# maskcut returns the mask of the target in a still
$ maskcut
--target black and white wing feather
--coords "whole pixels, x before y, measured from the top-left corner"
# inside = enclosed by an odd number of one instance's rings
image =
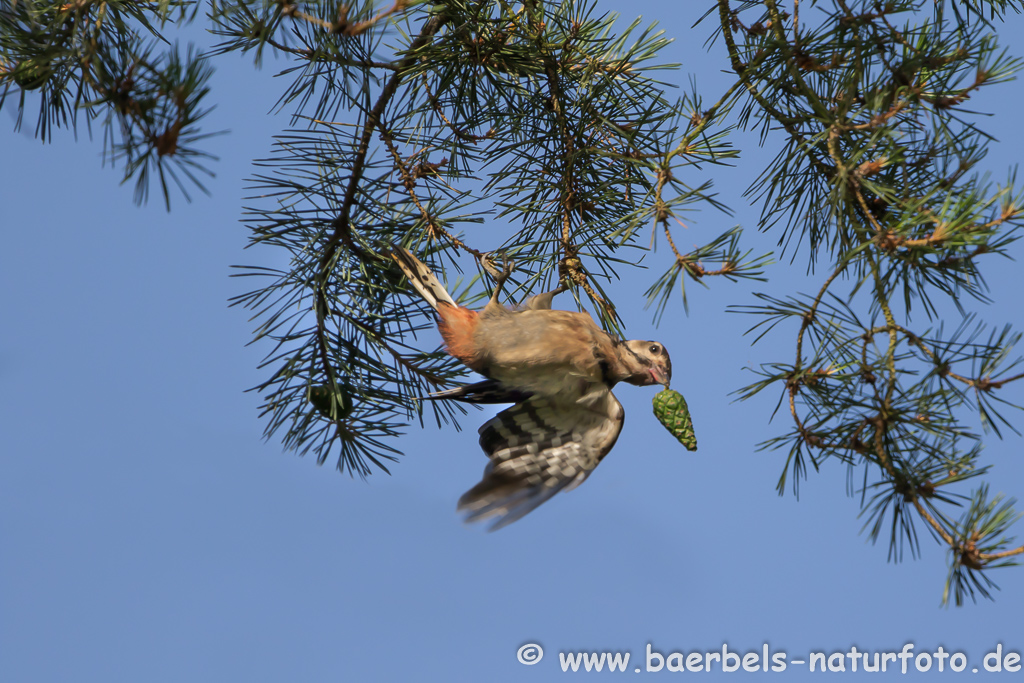
[[[480,445],[490,459],[482,480],[459,499],[458,509],[465,512],[467,523],[496,518],[489,531],[499,529],[519,519],[561,491],[570,491],[585,480],[615,444],[624,423],[624,409],[606,387],[601,396],[589,395],[586,402],[557,402],[551,398],[534,395],[501,412],[480,428]]]

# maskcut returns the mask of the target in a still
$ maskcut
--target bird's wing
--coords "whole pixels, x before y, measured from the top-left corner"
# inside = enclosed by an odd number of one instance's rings
[[[625,410],[606,387],[604,396],[585,402],[561,402],[548,397],[535,395],[501,412],[480,428],[480,445],[490,459],[482,480],[459,499],[458,509],[465,512],[467,522],[496,518],[491,531],[501,528],[521,518],[562,490],[570,490],[584,481],[614,445],[623,426]]]

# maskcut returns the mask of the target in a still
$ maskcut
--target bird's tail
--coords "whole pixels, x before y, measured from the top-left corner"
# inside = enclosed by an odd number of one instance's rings
[[[453,306],[458,306],[454,300],[430,269],[410,252],[402,247],[396,246],[391,250],[391,256],[407,278],[410,284],[431,307],[437,310],[440,303],[447,303]]]
[[[419,399],[422,400],[454,400],[462,402],[478,404],[493,404],[516,403],[523,401],[532,396],[529,392],[509,388],[495,380],[486,380],[454,388],[446,391],[435,392]]]

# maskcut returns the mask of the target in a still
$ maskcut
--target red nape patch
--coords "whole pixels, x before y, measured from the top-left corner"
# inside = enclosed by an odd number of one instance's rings
[[[449,354],[471,367],[475,356],[474,349],[473,336],[479,317],[479,312],[441,302],[437,309],[439,319],[438,328],[445,342]]]

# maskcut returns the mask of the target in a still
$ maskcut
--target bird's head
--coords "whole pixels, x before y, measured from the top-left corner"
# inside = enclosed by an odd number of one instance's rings
[[[637,340],[630,340],[623,343],[627,351],[623,356],[631,374],[623,380],[631,384],[642,386],[661,384],[668,388],[672,373],[671,361],[667,351],[661,343],[653,341]]]

